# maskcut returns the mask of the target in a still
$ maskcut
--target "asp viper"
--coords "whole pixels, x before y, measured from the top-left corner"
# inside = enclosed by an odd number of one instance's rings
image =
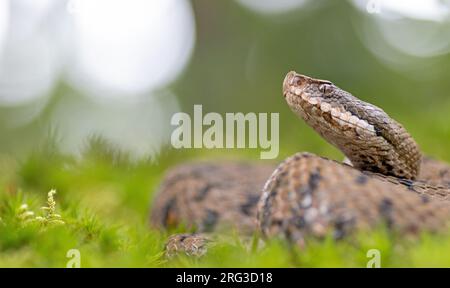
[[[203,233],[219,229],[232,228],[247,234],[259,230],[265,238],[282,236],[294,243],[304,246],[305,236],[322,237],[331,233],[337,240],[356,230],[385,225],[390,229],[406,234],[416,234],[423,231],[440,231],[448,229],[450,220],[450,166],[445,163],[423,156],[414,140],[401,124],[392,119],[381,109],[359,99],[328,81],[315,79],[290,71],[283,81],[283,95],[291,110],[301,118],[327,141],[342,151],[347,158],[343,164],[308,153],[298,153],[288,158],[277,167],[263,164],[233,163],[200,163],[184,164],[169,171],[155,200],[151,215],[151,223],[159,228],[184,224],[197,229],[198,234],[182,234],[171,236],[165,249],[169,255],[182,251],[190,255],[203,255],[209,237]]]

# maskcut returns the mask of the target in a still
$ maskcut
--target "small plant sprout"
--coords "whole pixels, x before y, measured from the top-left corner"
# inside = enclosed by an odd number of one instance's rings
[[[65,222],[61,219],[61,215],[55,213],[56,207],[56,202],[54,199],[54,195],[56,194],[56,190],[52,190],[48,192],[47,202],[47,206],[45,207],[41,207],[41,210],[45,211],[44,212],[44,216],[39,216],[35,218],[35,220],[44,225],[59,224],[65,224]]]
[[[17,215],[17,216],[22,223],[26,224],[31,222],[35,220],[35,214],[34,212],[29,210],[28,204],[23,204],[18,208]]]

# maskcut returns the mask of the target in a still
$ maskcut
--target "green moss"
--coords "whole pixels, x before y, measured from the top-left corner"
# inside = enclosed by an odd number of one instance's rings
[[[236,236],[220,238],[211,246],[207,255],[199,259],[180,257],[168,260],[163,257],[164,244],[169,232],[152,230],[148,226],[148,214],[153,195],[166,168],[184,159],[189,159],[193,155],[181,155],[177,152],[164,152],[157,162],[132,160],[116,152],[104,142],[94,139],[95,143],[89,147],[96,152],[87,152],[79,159],[63,155],[48,148],[38,150],[25,160],[14,165],[0,167],[15,167],[13,171],[0,171],[3,176],[0,181],[0,267],[65,267],[70,258],[66,256],[70,249],[80,250],[82,267],[366,267],[368,260],[367,251],[374,249],[380,251],[382,267],[450,267],[450,235],[424,235],[418,240],[398,240],[381,228],[371,233],[363,233],[353,238],[338,242],[328,239],[323,240],[307,239],[307,249],[292,247],[282,240],[275,240],[263,245],[257,239],[245,241]],[[40,207],[51,207],[53,212],[61,215],[64,225],[43,225],[39,223],[27,222],[20,216],[26,211],[35,213],[34,217],[45,214]],[[50,203],[47,193],[52,187],[59,192]]]

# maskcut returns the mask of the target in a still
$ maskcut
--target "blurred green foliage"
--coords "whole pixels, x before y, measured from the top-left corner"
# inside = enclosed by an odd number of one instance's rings
[[[53,92],[50,103],[42,115],[34,122],[23,127],[10,128],[5,124],[8,116],[14,114],[16,108],[0,108],[0,152],[0,266],[40,266],[63,267],[68,260],[65,256],[68,249],[76,248],[81,250],[83,267],[101,266],[166,267],[218,266],[285,267],[365,267],[367,249],[378,248],[383,255],[382,266],[450,266],[450,237],[423,235],[421,241],[403,242],[394,241],[381,230],[367,235],[359,235],[355,241],[312,241],[308,249],[301,252],[281,241],[273,241],[259,251],[252,251],[237,239],[218,242],[206,257],[199,260],[182,257],[168,261],[161,256],[167,232],[151,230],[148,226],[148,214],[153,196],[166,169],[180,162],[191,159],[243,158],[257,159],[260,151],[208,151],[204,150],[180,151],[165,148],[156,159],[131,160],[126,151],[121,151],[100,137],[92,137],[79,157],[61,154],[57,148],[57,135],[48,135],[46,123],[55,103],[73,92],[63,82]],[[298,10],[283,16],[262,17],[245,10],[232,1],[195,0],[193,4],[197,23],[197,41],[192,59],[182,76],[168,88],[176,93],[184,111],[191,112],[193,104],[203,104],[205,112],[280,112],[280,160],[297,151],[306,151],[341,160],[342,154],[329,145],[291,113],[281,95],[281,83],[286,73],[291,70],[331,81],[361,98],[383,108],[406,127],[417,140],[425,152],[450,162],[449,140],[450,136],[450,99],[447,95],[450,87],[449,55],[435,57],[427,68],[440,72],[424,78],[410,77],[408,71],[402,74],[383,65],[367,49],[358,38],[354,22],[361,21],[361,16],[346,1],[329,1],[319,8],[304,11]],[[57,189],[57,209],[66,221],[65,225],[43,229],[34,225],[24,226],[16,219],[17,209],[26,202],[36,212],[45,202],[47,191]]]
[[[283,15],[262,16],[245,9],[233,1],[194,0],[193,4],[197,30],[196,45],[190,62],[184,72],[168,89],[176,94],[183,110],[192,114],[193,104],[202,104],[205,112],[280,112],[281,159],[297,151],[305,150],[326,156],[340,159],[340,153],[328,145],[289,110],[281,94],[281,83],[286,73],[291,70],[318,78],[327,79],[362,99],[381,107],[406,127],[417,140],[425,152],[450,161],[450,152],[446,145],[450,137],[450,98],[448,94],[450,87],[450,56],[445,54],[424,60],[416,60],[417,64],[398,72],[378,60],[362,42],[358,28],[369,15],[358,11],[346,1],[320,1],[316,8],[299,9]],[[10,127],[7,120],[22,108],[0,108],[0,132],[2,136],[0,152],[14,152],[20,157],[38,142],[46,141],[50,116],[57,103],[66,97],[84,97],[61,82],[53,92],[49,103],[39,118],[26,126]],[[256,158],[256,153],[251,155]]]
[[[0,175],[10,175],[0,180],[0,267],[64,267],[69,260],[65,254],[71,249],[78,249],[81,254],[81,267],[366,267],[368,259],[366,254],[369,249],[378,249],[381,254],[381,267],[450,267],[450,235],[423,235],[418,239],[399,239],[382,228],[370,233],[362,233],[344,241],[334,242],[331,237],[324,240],[308,239],[307,249],[298,249],[281,240],[276,239],[256,248],[247,240],[234,235],[219,236],[207,255],[199,259],[182,256],[168,260],[163,255],[164,245],[168,235],[176,231],[157,231],[148,226],[148,216],[155,190],[158,186],[164,169],[187,157],[168,153],[161,156],[165,161],[158,163],[147,161],[127,161],[125,156],[98,138],[93,138],[80,159],[64,156],[53,150],[51,154],[45,149],[36,150],[34,154],[20,163],[11,158],[0,158]],[[37,223],[25,223],[20,217],[19,212],[23,204],[27,204],[30,211],[38,211],[45,203],[48,190],[58,186],[56,213],[60,214],[65,224],[42,226]]]

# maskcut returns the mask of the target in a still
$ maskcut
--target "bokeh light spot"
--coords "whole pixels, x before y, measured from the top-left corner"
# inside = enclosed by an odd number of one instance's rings
[[[75,35],[73,51],[74,60],[69,67],[70,79],[79,87],[85,90],[87,96],[115,98],[139,95],[165,85],[175,79],[186,64],[190,56],[194,45],[195,35],[195,29],[193,13],[189,2],[185,0],[154,0],[150,1],[140,0],[75,0],[82,4],[76,5],[73,14],[75,26]]]

